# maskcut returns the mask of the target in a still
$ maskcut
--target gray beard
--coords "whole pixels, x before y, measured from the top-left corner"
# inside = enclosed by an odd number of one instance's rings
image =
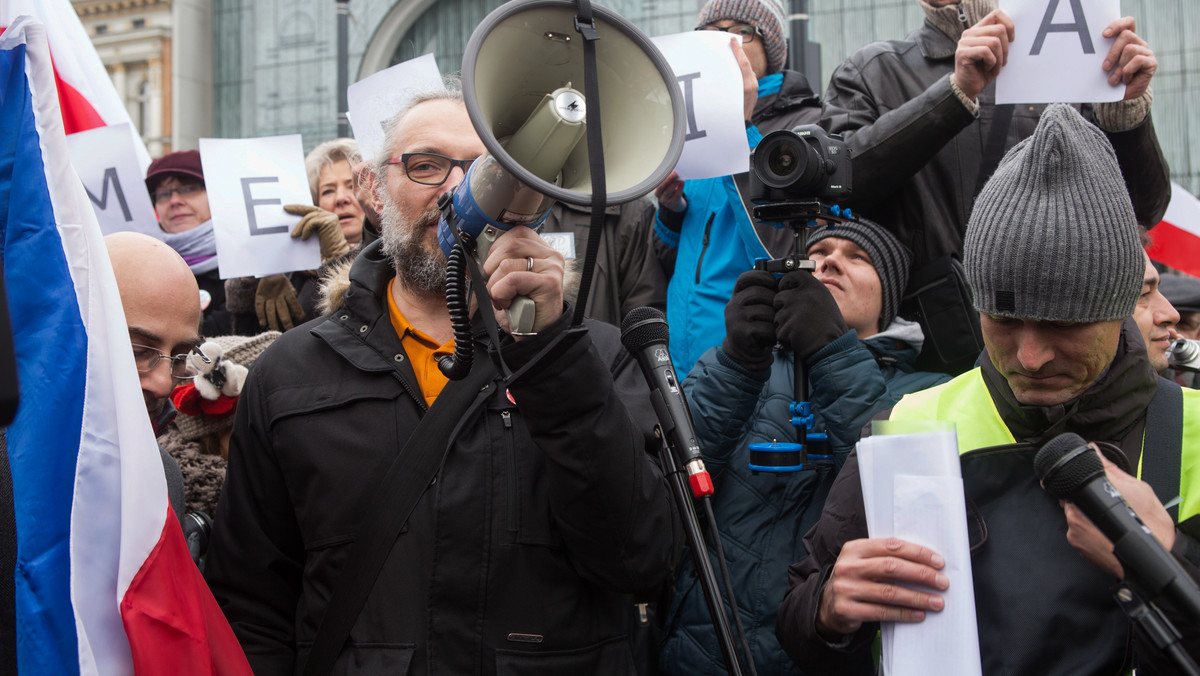
[[[382,247],[384,254],[392,258],[398,281],[408,292],[426,296],[445,296],[446,258],[436,243],[429,244],[429,226],[437,223],[441,212],[435,208],[428,209],[415,219],[407,218],[393,200],[386,199],[380,216]]]

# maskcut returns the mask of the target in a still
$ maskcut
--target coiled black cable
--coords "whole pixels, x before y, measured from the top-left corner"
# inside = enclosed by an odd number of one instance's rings
[[[469,308],[469,299],[467,295],[465,253],[462,243],[453,246],[447,261],[446,272],[446,299],[455,341],[454,354],[438,358],[438,367],[445,376],[452,380],[461,380],[469,373],[473,364],[473,343],[471,334]]]

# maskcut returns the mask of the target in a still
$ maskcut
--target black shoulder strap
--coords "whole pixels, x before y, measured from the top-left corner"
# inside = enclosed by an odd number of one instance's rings
[[[448,383],[419,423],[403,448],[396,456],[364,510],[365,519],[352,544],[346,562],[317,631],[303,673],[312,676],[329,674],[379,575],[405,522],[442,464],[451,434],[464,412],[482,389],[496,375],[489,360],[477,354],[474,367],[465,379]]]
[[[1147,410],[1143,445],[1141,478],[1153,488],[1157,497],[1165,505],[1179,497],[1182,447],[1183,407],[1182,387],[1172,381],[1160,376],[1156,392]],[[1173,520],[1178,524],[1178,503],[1167,509]]]
[[[1011,104],[993,106],[993,117],[983,151],[975,188],[975,195],[979,192],[996,169],[1005,152],[1005,145],[1008,135],[1015,106]]]

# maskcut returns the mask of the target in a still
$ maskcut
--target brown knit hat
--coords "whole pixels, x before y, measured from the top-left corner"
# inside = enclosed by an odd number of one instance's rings
[[[218,434],[232,428],[234,412],[244,379],[244,373],[235,382],[233,378],[228,379],[223,386],[214,383],[213,371],[228,375],[241,367],[248,368],[281,333],[274,331],[269,331],[255,336],[221,336],[210,339],[200,348],[212,362],[207,373],[196,377],[197,382],[204,377],[208,380],[199,387],[193,383],[177,387],[170,397],[179,410],[174,422],[186,440],[193,441],[210,434]],[[201,407],[207,402],[217,402],[219,398],[224,404],[219,412],[207,412]],[[209,346],[214,343],[219,346],[219,350],[214,350]],[[202,389],[207,395],[199,394]],[[219,357],[214,355],[223,351]]]
[[[748,23],[758,28],[762,35],[767,62],[767,74],[782,72],[786,64],[787,52],[787,43],[784,31],[787,21],[783,6],[778,0],[709,0],[702,9],[697,20],[697,28],[725,19]]]

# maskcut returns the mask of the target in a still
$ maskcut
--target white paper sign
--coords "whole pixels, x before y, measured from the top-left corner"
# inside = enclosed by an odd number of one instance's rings
[[[286,213],[281,206],[288,204],[311,204],[312,200],[305,170],[300,134],[249,139],[200,139],[199,147],[213,223],[221,278],[260,276],[316,268],[320,265],[319,244],[315,236],[304,242],[289,235],[300,218]]]
[[[162,234],[151,200],[145,186],[145,172],[141,165],[131,126],[126,123],[95,128],[66,136],[72,164],[88,194],[103,234],[124,231],[134,231],[158,237]]]
[[[682,33],[658,37],[653,40],[676,74],[685,103],[685,144],[676,170],[683,179],[702,179],[741,173],[749,170],[749,148],[745,130],[741,72],[730,45],[730,35],[715,31],[690,31]]]
[[[946,604],[941,612],[931,612],[919,623],[885,622],[881,624],[882,663],[888,676],[923,676],[933,674],[979,675],[981,671],[964,492],[955,432],[951,431],[911,434],[878,434],[884,426],[875,423],[876,434],[858,442],[857,452],[868,532],[872,539],[893,536],[933,549],[947,562],[941,572],[949,579],[949,588],[941,594]]]
[[[385,123],[403,107],[413,95],[424,90],[439,88],[442,84],[442,78],[432,54],[427,54],[393,66],[367,77],[348,87],[347,94],[349,120],[363,158],[374,160],[383,148]]]
[[[1080,103],[1118,101],[1124,97],[1125,85],[1110,85],[1102,65],[1114,39],[1102,37],[1103,29],[1121,17],[1120,0],[1001,0],[1000,7],[1014,21],[1014,41],[1009,45],[1008,63],[1002,69],[996,80],[996,98],[998,104],[1023,103]]]

